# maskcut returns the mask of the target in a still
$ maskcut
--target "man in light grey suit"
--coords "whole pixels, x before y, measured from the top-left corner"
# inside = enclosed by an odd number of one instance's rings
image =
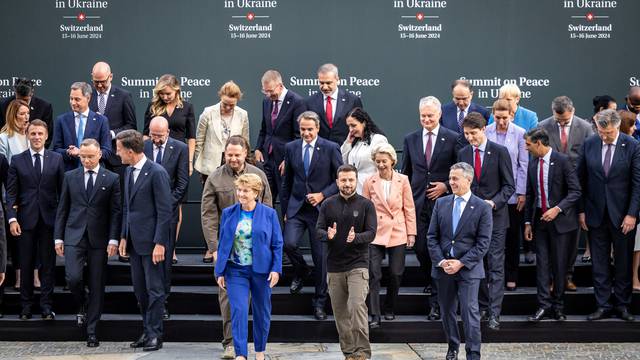
[[[544,129],[549,136],[550,147],[555,151],[568,155],[571,163],[575,170],[584,141],[593,134],[593,130],[589,122],[576,116],[572,100],[566,96],[559,96],[552,100],[552,109],[553,115],[539,123],[538,127]],[[576,291],[576,287],[572,280],[577,253],[578,241],[580,237],[580,229],[577,229],[573,237],[575,240],[569,253],[566,291]]]

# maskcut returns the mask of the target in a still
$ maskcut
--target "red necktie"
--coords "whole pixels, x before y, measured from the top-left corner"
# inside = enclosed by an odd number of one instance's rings
[[[474,167],[476,180],[479,182],[480,181],[481,171],[482,164],[481,163],[480,151],[479,148],[476,148],[475,151],[475,156]]]
[[[539,166],[539,182],[540,192],[541,204],[541,208],[543,215],[547,210],[547,206],[546,193],[544,187],[544,161],[541,157],[540,159]]]
[[[332,105],[331,100],[332,100],[330,96],[327,96],[325,112],[329,128],[332,128],[333,123],[332,118],[333,114],[332,113]]]
[[[566,153],[567,149],[567,140],[566,127],[565,125],[561,125],[560,127],[561,133],[561,140],[562,152],[565,153]]]

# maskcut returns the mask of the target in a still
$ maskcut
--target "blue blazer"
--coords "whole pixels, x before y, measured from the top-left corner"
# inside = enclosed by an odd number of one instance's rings
[[[7,179],[7,219],[16,218],[23,230],[32,230],[37,226],[39,215],[43,219],[46,225],[53,227],[55,223],[56,211],[64,176],[64,166],[62,157],[58,154],[49,150],[44,150],[43,167],[40,181],[37,180],[30,151],[30,149],[13,156],[9,169]]]
[[[457,117],[457,107],[453,101],[442,106],[442,113],[440,121],[441,125],[459,134],[462,134],[458,126]],[[487,121],[489,118],[489,113],[486,108],[471,102],[468,112],[480,112]],[[466,139],[462,144],[467,144]]]
[[[585,140],[577,166],[577,171],[582,187],[582,204],[579,212],[584,212],[586,216],[586,222],[589,227],[596,227],[600,226],[605,216],[609,216],[614,227],[618,228],[626,215],[637,217],[640,209],[640,147],[638,141],[627,135],[620,132],[608,175],[605,176],[602,164],[602,141],[598,135],[593,135]],[[607,208],[608,214],[604,213]]]
[[[342,146],[349,132],[348,126],[346,124],[346,115],[355,107],[363,107],[361,99],[357,96],[340,88],[339,87],[337,101],[331,128],[330,129],[326,118],[324,102],[324,97],[322,93],[318,92],[308,98],[306,102],[307,109],[315,112],[320,118],[320,127],[319,136],[334,142]]]
[[[170,227],[172,216],[172,208],[171,189],[169,183],[169,176],[162,166],[147,159],[132,189],[128,188],[133,168],[129,167],[125,173],[124,184],[123,212],[121,238],[127,239],[127,247],[133,247],[136,252],[141,255],[151,255],[155,244],[167,246],[169,242]]]
[[[427,242],[430,256],[433,264],[431,276],[437,279],[446,274],[442,268],[437,266],[442,260],[449,259],[450,250],[453,246],[455,258],[461,261],[465,266],[457,273],[464,279],[480,279],[485,277],[483,258],[488,250],[491,238],[493,224],[492,220],[491,207],[483,200],[472,194],[461,215],[455,235],[452,230],[452,218],[454,195],[449,195],[436,200],[427,236]]]
[[[172,199],[172,205],[175,216],[177,212],[178,205],[182,202],[186,195],[189,181],[188,168],[189,164],[188,159],[188,146],[184,143],[169,137],[165,146],[162,159],[162,166],[168,174],[170,183]],[[148,138],[144,143],[144,152],[146,156],[150,161],[154,161],[153,152],[153,142]],[[173,219],[177,222],[177,216]]]
[[[275,210],[259,202],[257,202],[252,222],[252,268],[254,272],[264,274],[272,272],[282,273],[282,258],[283,240],[280,225],[277,214]],[[215,277],[224,276],[225,270],[232,251],[236,229],[240,218],[241,210],[241,205],[237,203],[223,210],[221,218],[220,232],[217,261],[215,267]]]
[[[70,144],[71,145],[77,146],[77,140],[75,128],[75,117],[73,111],[62,114],[55,119],[53,143],[53,150],[63,156],[66,172],[80,166],[79,158],[70,157],[66,152]],[[100,145],[103,159],[108,159],[111,155],[112,151],[111,142],[111,137],[108,120],[105,116],[101,115],[89,110],[88,116],[85,127],[84,138],[94,138]]]
[[[277,165],[284,159],[285,147],[286,143],[294,140],[299,137],[299,126],[297,122],[298,116],[307,109],[304,99],[300,95],[288,89],[277,117],[274,128],[271,121],[272,101],[267,98],[263,99],[262,108],[262,123],[257,142],[256,149],[261,151],[265,158],[272,157]],[[272,147],[272,154],[268,155],[269,147]]]
[[[513,123],[524,129],[526,132],[538,126],[538,118],[535,112],[525,108],[519,105],[514,115]],[[494,121],[493,114],[491,114],[488,121],[488,124],[492,124]]]
[[[281,196],[282,213],[286,215],[289,219],[294,217],[300,209],[306,200],[306,195],[310,193],[315,193],[319,192],[323,193],[325,199],[339,192],[336,183],[337,168],[343,164],[341,152],[337,144],[331,141],[318,137],[315,146],[310,165],[309,176],[305,176],[302,153],[303,149],[302,144],[303,140],[298,139],[288,143],[285,147],[285,172],[283,178],[283,182]]]

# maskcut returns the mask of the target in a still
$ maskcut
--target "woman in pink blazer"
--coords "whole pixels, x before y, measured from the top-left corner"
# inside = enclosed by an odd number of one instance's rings
[[[385,320],[391,320],[395,319],[394,308],[405,265],[405,248],[414,246],[416,231],[416,220],[415,209],[411,187],[407,176],[395,172],[394,168],[397,162],[397,155],[392,145],[384,143],[372,150],[372,157],[377,169],[377,173],[368,178],[363,185],[363,196],[371,200],[375,207],[377,215],[377,231],[375,240],[370,244],[370,279],[369,308],[372,315],[370,327],[375,328],[380,326],[381,316],[379,290],[382,276],[381,263],[388,252],[389,258],[390,283],[388,284],[384,307]]]

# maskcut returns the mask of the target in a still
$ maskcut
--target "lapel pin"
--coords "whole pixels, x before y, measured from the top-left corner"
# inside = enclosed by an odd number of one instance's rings
[[[30,107],[31,110],[35,110],[35,108],[34,107]]]
[[[491,155],[491,152],[487,152],[487,155]]]
[[[343,98],[342,97],[342,102],[345,102],[347,100]]]
[[[107,175],[103,173],[102,176],[105,177]]]
[[[621,146],[623,147],[627,144],[624,143],[622,143]]]
[[[112,97],[115,97],[115,95],[113,94],[109,95]]]
[[[288,104],[286,105],[290,104],[290,101],[285,102]]]
[[[470,209],[474,209],[474,206],[470,206]]]
[[[445,141],[445,138],[441,138],[441,141]]]
[[[555,164],[552,162],[550,162],[550,166],[553,166]]]
[[[173,146],[171,146],[168,148],[173,149]]]
[[[148,174],[149,173],[145,172],[144,175],[147,176]]]
[[[320,149],[320,147],[318,147],[315,149],[319,151]]]
[[[101,187],[102,190],[106,190],[106,187]]]

